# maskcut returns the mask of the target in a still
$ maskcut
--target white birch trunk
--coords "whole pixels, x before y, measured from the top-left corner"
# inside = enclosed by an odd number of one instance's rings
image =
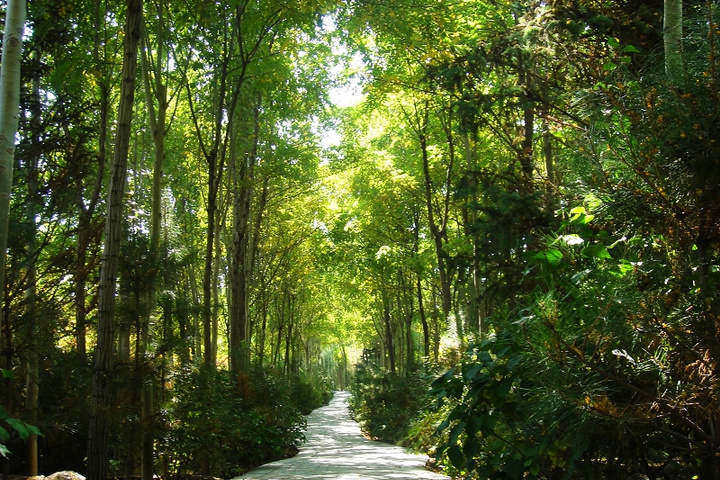
[[[26,15],[26,0],[7,0],[6,19],[2,52],[2,67],[0,71],[0,255],[0,308],[4,300],[5,270],[5,256],[7,247],[10,200],[12,184],[15,147],[15,137],[17,132],[19,116],[20,88],[20,76],[22,52],[22,39]]]
[[[682,42],[683,28],[683,9],[682,0],[664,0],[664,22],[663,31],[664,47],[665,69],[667,74],[673,82],[677,82],[682,78],[684,71]]]

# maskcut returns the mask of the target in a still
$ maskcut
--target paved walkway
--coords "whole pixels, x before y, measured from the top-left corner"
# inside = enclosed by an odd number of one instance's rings
[[[307,442],[300,448],[300,452],[297,456],[263,465],[234,480],[249,479],[285,480],[300,479],[375,480],[445,480],[449,477],[429,471],[424,466],[427,460],[426,456],[406,453],[403,448],[369,440],[363,436],[357,423],[351,419],[347,405],[349,392],[336,392],[334,398],[328,406],[315,410],[308,418]]]

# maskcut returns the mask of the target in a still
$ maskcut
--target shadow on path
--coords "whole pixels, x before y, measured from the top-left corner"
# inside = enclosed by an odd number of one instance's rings
[[[351,480],[359,479],[398,480],[445,480],[449,477],[429,471],[424,466],[428,459],[426,456],[407,453],[403,448],[369,440],[362,436],[359,426],[350,416],[347,403],[349,396],[349,392],[336,392],[335,396],[328,406],[317,409],[308,418],[307,441],[300,449],[300,453],[294,457],[263,465],[233,480],[252,479],[283,480],[298,479],[328,479]]]

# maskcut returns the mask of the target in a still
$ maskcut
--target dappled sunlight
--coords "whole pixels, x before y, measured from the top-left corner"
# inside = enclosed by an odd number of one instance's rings
[[[369,440],[362,435],[358,424],[350,418],[347,403],[349,392],[337,392],[329,406],[317,410],[308,417],[307,441],[301,448],[299,454],[295,457],[264,465],[235,480],[246,479],[317,479],[328,478],[345,480],[360,479],[429,479],[446,479],[447,477],[427,470],[424,466],[427,461],[426,456],[407,453],[403,448]]]

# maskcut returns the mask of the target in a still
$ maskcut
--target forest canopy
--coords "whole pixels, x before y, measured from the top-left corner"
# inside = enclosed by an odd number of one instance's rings
[[[230,478],[268,460],[292,455],[303,439],[304,415],[327,400],[335,389],[352,388],[354,413],[370,436],[429,451],[446,473],[462,478],[720,478],[720,296],[719,3],[715,1],[495,0],[195,1],[5,0],[0,85],[0,245],[2,251],[0,447],[5,474],[77,470],[93,480],[211,475]]]

